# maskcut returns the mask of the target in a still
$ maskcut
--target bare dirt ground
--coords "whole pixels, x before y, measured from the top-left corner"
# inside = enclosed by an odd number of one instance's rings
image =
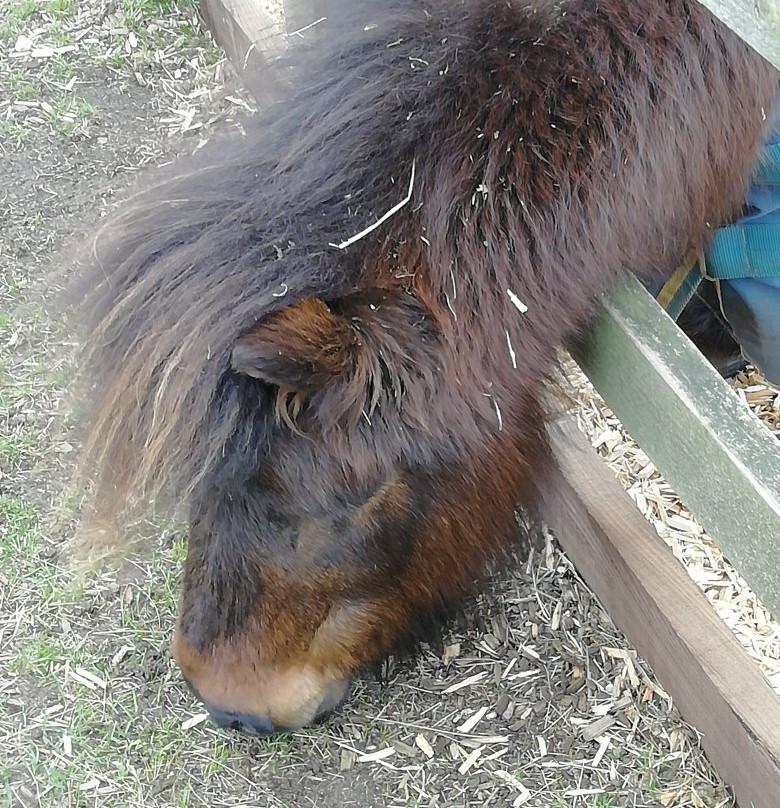
[[[57,290],[45,278],[69,260],[69,246],[92,233],[102,213],[132,187],[137,175],[195,147],[216,126],[230,126],[246,107],[235,85],[224,86],[216,50],[190,4],[151,0],[0,0],[0,164],[2,171],[0,265],[0,806],[140,806],[431,806],[524,805],[539,808],[618,808],[664,806],[723,808],[734,803],[704,757],[695,732],[684,723],[645,663],[635,655],[550,536],[490,586],[447,637],[443,651],[430,649],[414,661],[388,665],[385,684],[363,679],[342,714],[322,726],[266,740],[245,739],[209,725],[169,657],[183,539],[167,532],[149,552],[111,571],[76,577],[63,559],[70,531],[45,527],[74,451],[57,424],[71,369],[72,346],[61,335],[50,309]]]

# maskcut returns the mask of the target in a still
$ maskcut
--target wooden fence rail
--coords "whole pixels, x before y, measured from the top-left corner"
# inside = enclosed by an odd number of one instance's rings
[[[671,485],[772,612],[780,617],[780,442],[762,425],[638,282],[633,280],[615,293],[603,306],[576,358],[599,392]]]
[[[780,70],[780,0],[699,0],[708,9],[773,65]]]

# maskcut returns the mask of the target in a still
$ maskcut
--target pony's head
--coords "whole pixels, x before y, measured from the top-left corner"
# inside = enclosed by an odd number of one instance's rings
[[[246,417],[264,424],[252,434],[252,472],[213,484],[204,482],[192,499],[187,558],[173,651],[186,678],[219,723],[255,733],[300,726],[329,713],[344,697],[351,676],[427,632],[446,615],[494,556],[507,547],[516,531],[513,510],[529,468],[528,458],[513,441],[517,421],[509,415],[499,442],[494,412],[478,453],[462,450],[470,420],[432,317],[408,292],[372,289],[327,301],[308,297],[271,313],[239,337],[232,349],[230,373],[254,408]]]
[[[432,634],[489,566],[517,537],[514,503],[531,498],[531,470],[540,475],[544,442],[542,409],[505,352],[488,382],[478,368],[483,341],[456,338],[448,305],[430,290],[418,248],[371,238],[347,251],[326,245],[315,253],[305,241],[253,255],[239,246],[231,270],[216,274],[211,260],[220,253],[221,222],[203,221],[204,198],[215,191],[208,167],[134,200],[109,226],[92,253],[99,265],[120,264],[93,296],[89,365],[96,368],[93,415],[84,451],[87,466],[99,470],[91,524],[102,525],[131,521],[136,502],[163,505],[167,496],[186,515],[188,548],[173,649],[183,674],[218,723],[258,734],[312,723],[340,703],[354,674]],[[459,321],[477,337],[484,331],[474,310],[464,306]],[[502,409],[505,391],[516,389],[516,409]],[[229,180],[230,189],[247,173],[241,165]]]

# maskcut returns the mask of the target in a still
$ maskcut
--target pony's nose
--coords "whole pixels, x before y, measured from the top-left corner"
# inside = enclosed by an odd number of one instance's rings
[[[246,735],[257,737],[266,737],[278,732],[292,731],[295,727],[277,725],[275,726],[269,717],[257,716],[250,713],[220,709],[203,701],[205,707],[211,718],[218,727],[234,730]],[[335,705],[332,700],[327,699],[322,703],[309,723],[318,724],[324,721],[336,712],[347,699],[346,692]]]
[[[265,737],[274,733],[275,729],[273,724],[269,717],[256,716],[249,713],[233,711],[225,711],[204,703],[207,710],[212,720],[220,727],[235,730],[243,734],[258,737]]]
[[[220,664],[218,654],[210,653],[202,659],[192,653],[178,631],[174,638],[174,647],[185,681],[218,726],[238,731],[250,736],[263,737],[278,732],[289,732],[321,721],[345,703],[349,690],[349,679],[336,676],[329,672],[306,666],[281,670],[259,667],[255,658],[239,664],[228,656],[228,663]]]

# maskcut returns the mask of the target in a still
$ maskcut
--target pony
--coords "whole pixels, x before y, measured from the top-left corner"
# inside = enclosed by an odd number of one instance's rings
[[[775,70],[693,0],[329,0],[323,30],[280,58],[267,77],[280,87],[279,99],[246,124],[245,136],[217,140],[170,169],[111,216],[82,260],[83,367],[90,384],[81,468],[94,485],[85,521],[111,545],[123,542],[124,528],[143,511],[169,508],[186,521],[188,546],[172,649],[181,671],[218,724],[259,736],[320,721],[345,701],[352,677],[429,634],[517,542],[516,505],[534,517],[551,468],[545,430],[556,355],[580,335],[602,296],[630,271],[649,278],[671,271],[690,248],[704,247],[715,227],[737,215],[779,82]]]

